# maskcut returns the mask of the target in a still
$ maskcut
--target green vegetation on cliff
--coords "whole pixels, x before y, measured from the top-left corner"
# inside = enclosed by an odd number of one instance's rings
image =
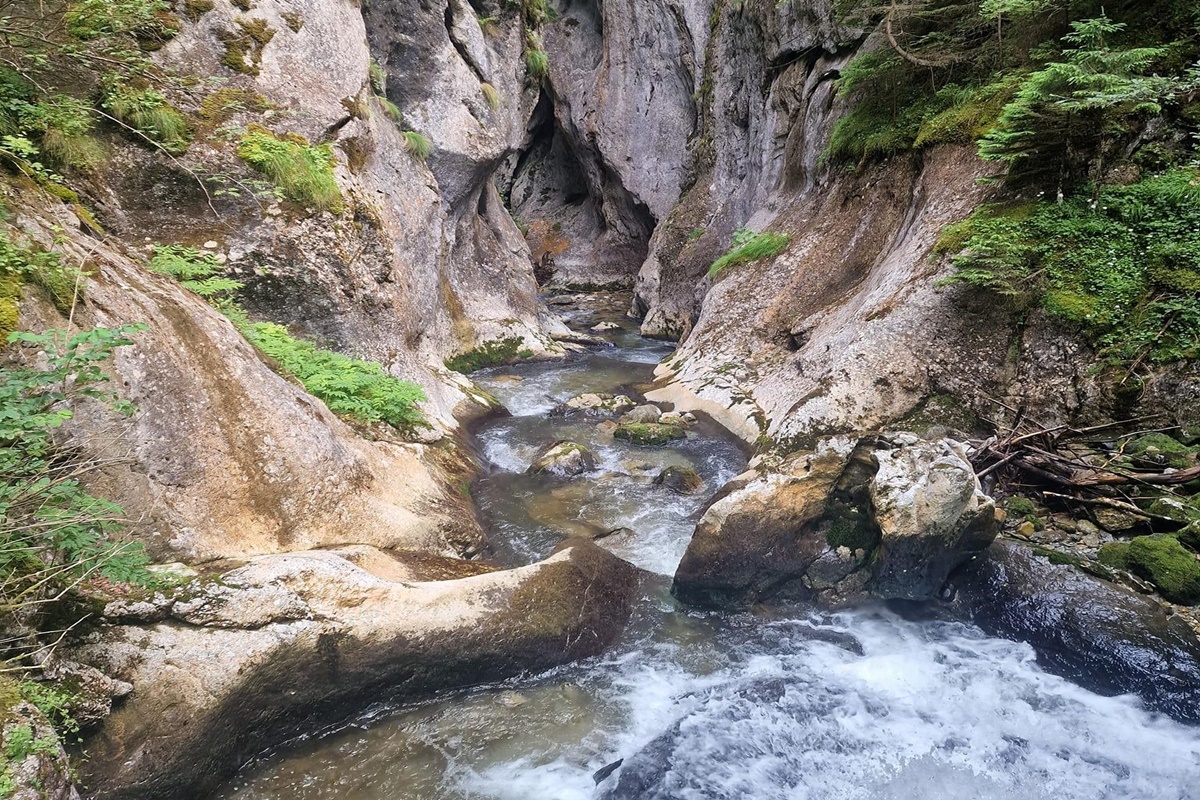
[[[828,158],[854,164],[946,142],[977,145],[980,156],[997,165],[995,196],[967,219],[946,229],[934,252],[952,257],[955,282],[1006,297],[1016,313],[1039,305],[1049,316],[1083,333],[1108,361],[1130,369],[1200,356],[1200,44],[1200,5],[1182,0],[1107,4],[1074,0],[990,0],[964,3],[940,0],[882,7],[846,0],[842,10],[856,19],[877,23],[887,44],[856,57],[841,74],[839,85],[851,107],[833,131]]]
[[[294,134],[277,135],[259,125],[253,125],[243,134],[237,150],[238,156],[251,166],[271,179],[288,199],[320,210],[340,214],[345,206],[333,170],[336,161],[330,144],[313,146],[302,137]]]
[[[0,368],[0,627],[11,634],[15,627],[37,630],[37,620],[83,581],[100,576],[119,582],[149,583],[152,577],[143,569],[147,561],[140,545],[117,541],[124,522],[122,508],[89,492],[83,481],[106,466],[101,458],[64,446],[55,435],[81,402],[101,402],[119,414],[129,415],[133,409],[104,387],[109,378],[103,367],[117,348],[131,344],[139,326],[127,326],[116,330],[98,329],[69,334],[63,331],[9,334],[8,342],[30,350],[28,361],[39,366],[12,365]]]

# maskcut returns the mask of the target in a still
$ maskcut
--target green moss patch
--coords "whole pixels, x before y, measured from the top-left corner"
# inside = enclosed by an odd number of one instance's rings
[[[256,76],[260,74],[262,56],[265,48],[273,38],[276,32],[264,19],[248,19],[238,18],[235,22],[238,27],[236,31],[219,31],[218,37],[224,45],[225,49],[220,64],[235,72]]]
[[[490,367],[513,363],[533,356],[533,352],[524,347],[523,339],[514,336],[488,342],[475,349],[448,359],[444,362],[446,367],[453,371],[465,374]]]
[[[626,423],[619,426],[614,433],[614,438],[640,446],[660,446],[686,438],[686,431],[682,428],[677,426],[655,423]]]
[[[1186,549],[1175,536],[1160,534],[1138,537],[1128,542],[1114,543],[1103,546],[1099,553],[1099,561],[1106,566],[1118,569],[1125,569],[1153,583],[1164,597],[1170,601],[1186,605],[1200,604],[1200,564],[1193,553]]]
[[[790,237],[785,234],[775,233],[756,233],[746,228],[741,228],[734,235],[732,249],[712,264],[707,275],[713,278],[728,268],[776,256],[784,251],[790,243]]]

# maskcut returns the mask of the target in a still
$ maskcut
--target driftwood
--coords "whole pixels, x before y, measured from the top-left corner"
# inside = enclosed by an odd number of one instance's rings
[[[1200,479],[1200,465],[1181,469],[1164,466],[1156,471],[1143,460],[1133,467],[1123,457],[1124,444],[1136,437],[1154,433],[1169,433],[1177,428],[1147,426],[1155,417],[1131,419],[1089,427],[1074,427],[1064,424],[1042,425],[996,399],[987,398],[1010,413],[1014,421],[1006,426],[994,423],[999,433],[984,440],[973,441],[971,459],[981,479],[989,476],[1001,484],[1018,485],[1024,490],[1034,489],[1047,499],[1058,503],[1110,508],[1124,512],[1150,523],[1176,524],[1171,519],[1152,514],[1135,504],[1127,494],[1143,494],[1141,499],[1171,494],[1171,489]],[[1099,434],[1112,434],[1107,440]]]

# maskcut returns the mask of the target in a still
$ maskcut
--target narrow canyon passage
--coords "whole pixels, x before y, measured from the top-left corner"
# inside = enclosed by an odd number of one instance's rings
[[[592,294],[563,316],[581,332],[603,321],[621,326],[605,334],[617,347],[591,351],[567,361],[492,368],[473,377],[503,402],[511,415],[490,419],[476,433],[476,443],[489,467],[470,489],[504,567],[543,559],[566,534],[601,536],[600,544],[647,571],[640,602],[620,643],[608,654],[539,674],[406,705],[380,701],[351,722],[251,764],[216,797],[220,800],[408,800],[640,798],[826,798],[830,800],[907,800],[911,798],[1183,800],[1200,781],[1200,746],[1190,728],[1145,711],[1134,697],[1103,698],[1038,668],[1031,647],[987,636],[972,625],[933,619],[907,619],[881,605],[832,614],[791,605],[742,613],[687,610],[670,596],[670,581],[700,513],[717,490],[745,466],[745,455],[727,433],[701,419],[688,439],[663,447],[638,447],[615,440],[596,416],[562,416],[562,403],[583,393],[636,394],[672,347],[641,338],[613,303]],[[597,469],[571,478],[525,474],[541,447],[563,438],[580,443],[596,454]],[[669,466],[693,468],[705,482],[699,494],[681,496],[653,483],[654,476]],[[597,772],[623,758],[621,768],[597,781]]]

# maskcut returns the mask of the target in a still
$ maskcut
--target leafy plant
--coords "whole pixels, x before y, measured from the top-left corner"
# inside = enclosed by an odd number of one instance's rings
[[[169,104],[161,93],[150,87],[135,88],[117,75],[109,75],[103,83],[101,105],[114,117],[165,148],[168,152],[180,153],[187,149],[191,135],[187,121],[179,111]]]
[[[1162,363],[1200,356],[1200,171],[1179,168],[1127,186],[1101,188],[1097,204],[1081,197],[1065,201],[985,206],[944,233],[938,249],[954,254],[955,275],[950,279],[1019,300],[1039,302],[1050,315],[1085,332],[1110,359],[1120,363]]]
[[[278,185],[287,198],[320,210],[340,214],[343,209],[343,199],[333,171],[336,160],[329,145],[314,146],[302,137],[292,134],[281,137],[258,125],[252,125],[241,138],[237,151],[238,156]]]
[[[385,422],[404,431],[426,423],[416,404],[427,399],[420,386],[394,377],[379,364],[349,357],[335,352],[317,348],[313,343],[292,337],[284,327],[273,323],[255,323],[243,327],[242,331],[248,340],[276,362],[283,371],[299,380],[308,392],[322,400],[335,413],[362,423]]]
[[[73,406],[85,399],[103,403],[126,415],[133,409],[104,387],[109,378],[103,367],[117,348],[132,344],[131,336],[145,327],[133,325],[115,329],[95,329],[72,334],[62,331],[9,334],[8,341],[38,350],[37,366],[7,366],[0,369],[0,619],[8,630],[15,615],[26,621],[50,603],[57,601],[84,579],[98,575],[119,582],[152,583],[154,578],[144,568],[148,561],[140,545],[117,541],[124,515],[120,507],[87,491],[82,480],[104,465],[99,459],[59,446],[53,433],[73,416]]]
[[[711,265],[708,274],[710,278],[719,274],[727,268],[776,256],[784,251],[790,243],[790,237],[785,234],[775,233],[757,233],[743,226],[733,235],[733,248]]]
[[[159,245],[155,249],[148,265],[151,270],[174,278],[188,289],[220,306],[233,293],[244,287],[242,283],[224,276],[224,269],[213,255],[189,247],[176,245],[166,246]]]

